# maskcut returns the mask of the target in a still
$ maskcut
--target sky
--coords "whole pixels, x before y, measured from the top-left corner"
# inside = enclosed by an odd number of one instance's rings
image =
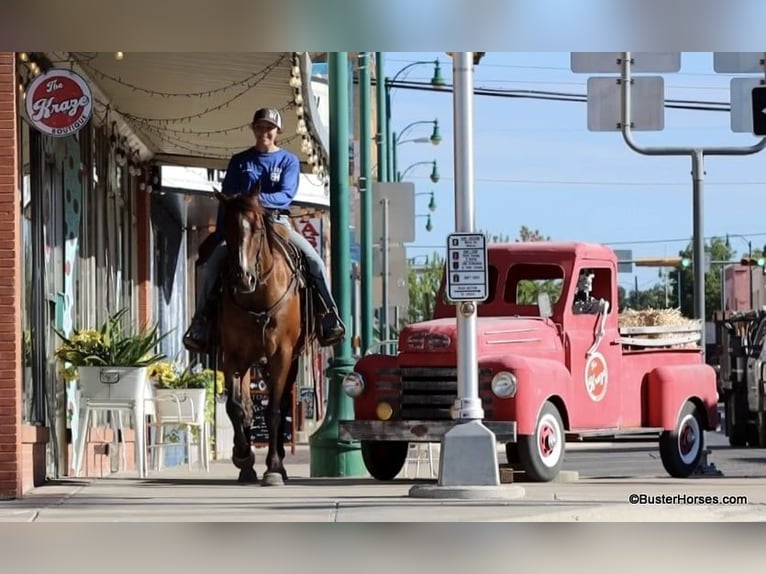
[[[616,249],[632,249],[634,257],[675,256],[692,238],[692,192],[690,156],[645,156],[628,148],[619,132],[591,132],[587,126],[587,103],[474,96],[475,229],[515,236],[523,224],[555,239],[605,243]],[[401,143],[398,148],[399,171],[416,162],[436,160],[441,178],[435,185],[429,180],[430,166],[413,167],[405,179],[415,183],[417,193],[434,191],[438,209],[432,213],[432,232],[425,231],[425,218],[416,219],[416,241],[406,244],[407,256],[421,262],[424,255],[444,250],[447,235],[455,230],[454,197],[453,99],[452,94],[394,88],[391,100],[392,131],[397,132],[414,121],[438,119],[443,140],[437,147],[429,143]],[[766,242],[766,224],[761,207],[766,197],[766,151],[744,157],[710,156],[705,158],[704,225],[705,237],[732,235],[731,244],[740,256],[747,253],[747,239],[761,249]],[[589,74],[575,74],[570,70],[570,53],[487,53],[473,72],[476,88],[555,91],[586,95]],[[729,111],[665,110],[663,131],[633,131],[635,138],[642,146],[750,146],[759,140],[751,134],[731,132]],[[680,72],[664,75],[665,98],[729,102],[731,78],[758,76],[715,73],[712,53],[684,53]],[[452,61],[444,52],[422,53],[386,52],[385,71],[389,79],[410,62],[440,60],[446,83],[452,84]],[[433,65],[424,64],[411,67],[397,79],[428,82],[433,74]],[[635,268],[641,290],[658,282],[658,268]],[[408,129],[403,140],[431,135],[428,124]],[[428,196],[416,196],[416,215],[427,214]],[[620,284],[633,290],[634,274],[620,274]]]

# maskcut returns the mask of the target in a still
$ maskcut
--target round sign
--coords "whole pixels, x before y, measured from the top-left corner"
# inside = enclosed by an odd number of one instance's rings
[[[27,116],[33,127],[46,134],[56,137],[68,136],[76,133],[86,125],[92,114],[93,106],[91,91],[86,81],[74,71],[60,69],[53,69],[33,79],[26,92],[26,108]]]
[[[606,393],[608,381],[608,371],[606,361],[601,353],[596,352],[588,358],[585,367],[585,384],[586,390],[591,399],[596,402],[601,401],[604,397]]]

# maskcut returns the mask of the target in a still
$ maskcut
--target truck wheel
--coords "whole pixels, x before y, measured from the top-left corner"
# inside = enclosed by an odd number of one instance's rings
[[[361,441],[361,450],[363,461],[367,470],[373,478],[383,481],[389,481],[394,479],[401,471],[405,463],[408,451],[408,443],[400,441]]]
[[[522,466],[530,480],[538,482],[549,482],[558,475],[564,460],[565,444],[565,437],[561,415],[555,405],[550,402],[545,402],[541,410],[536,425],[534,435],[520,435],[518,439],[518,455]]]
[[[703,454],[703,433],[700,412],[694,403],[687,401],[680,413],[676,428],[672,431],[662,431],[659,443],[661,460],[664,468],[673,478],[685,478],[691,475],[698,466]]]

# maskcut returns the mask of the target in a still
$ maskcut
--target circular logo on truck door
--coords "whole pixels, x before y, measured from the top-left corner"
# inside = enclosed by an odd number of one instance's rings
[[[33,127],[46,134],[56,137],[64,137],[75,133],[84,127],[92,115],[93,105],[91,91],[87,83],[83,78],[73,71],[61,69],[53,69],[33,79],[26,92],[26,109],[27,115]]]
[[[586,390],[591,400],[597,402],[603,399],[606,393],[608,381],[608,371],[606,361],[601,353],[596,352],[587,359],[585,367],[585,384]]]

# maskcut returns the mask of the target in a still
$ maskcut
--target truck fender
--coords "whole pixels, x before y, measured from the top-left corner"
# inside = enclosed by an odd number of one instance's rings
[[[648,373],[642,390],[644,426],[659,427],[669,430],[675,429],[681,409],[687,401],[694,401],[701,410],[704,419],[702,423],[705,430],[715,430],[718,424],[717,403],[718,399],[715,369],[705,364],[695,365],[674,365],[657,367]]]
[[[535,432],[538,415],[544,403],[549,400],[555,404],[560,412],[565,428],[569,428],[566,404],[571,393],[572,381],[570,373],[561,362],[549,359],[524,357],[516,355],[507,355],[488,361],[482,360],[482,364],[492,363],[493,372],[508,370],[516,375],[518,383],[517,393],[513,399],[494,399],[493,410],[495,420],[516,420],[518,434],[530,435]]]

